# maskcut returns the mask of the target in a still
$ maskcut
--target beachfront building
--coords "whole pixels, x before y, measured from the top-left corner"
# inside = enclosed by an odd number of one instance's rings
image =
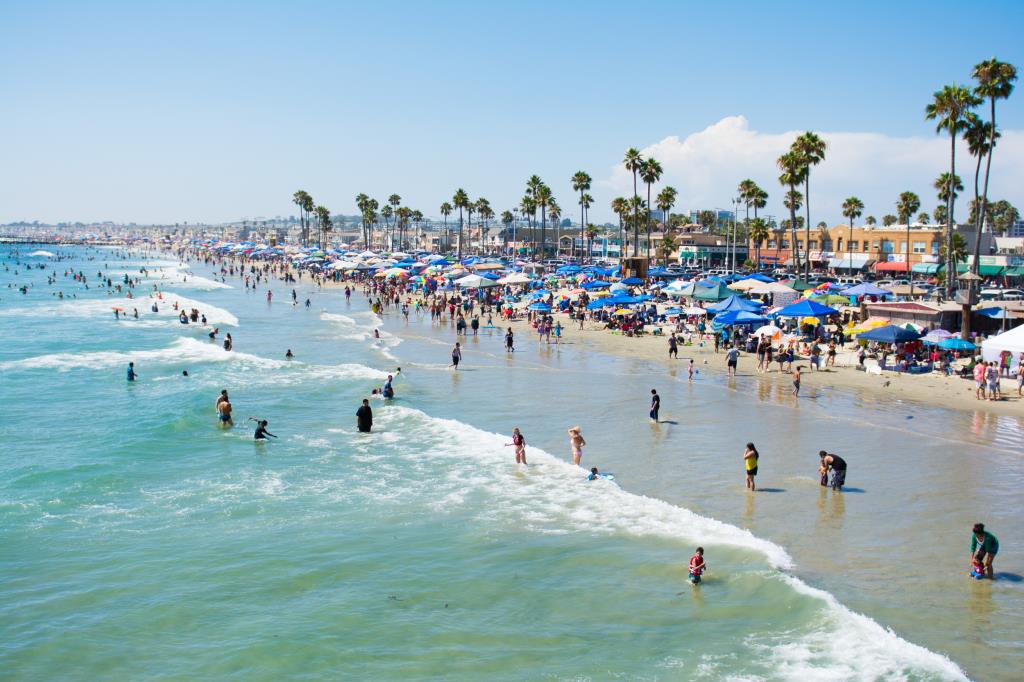
[[[839,224],[830,228],[817,228],[811,231],[809,241],[802,230],[797,233],[796,248],[802,256],[808,254],[813,269],[827,269],[835,272],[861,274],[869,272],[893,276],[910,271],[922,275],[934,275],[941,267],[939,256],[945,237],[945,225],[911,225],[909,239],[910,245],[909,262],[907,258],[908,233],[906,225],[879,226],[875,225],[851,226]],[[761,266],[794,267],[794,260],[791,233],[775,229],[761,246]],[[957,226],[957,233],[964,237],[969,245],[973,245],[974,231],[971,226]],[[987,254],[991,243],[991,234],[982,233],[982,252]]]
[[[675,237],[677,248],[675,254],[675,260],[684,265],[706,268],[717,267],[729,267],[732,262],[734,248],[726,236],[707,232],[685,231],[678,233]],[[746,244],[738,243],[735,246],[735,262],[738,268],[748,260],[748,254],[752,252]]]

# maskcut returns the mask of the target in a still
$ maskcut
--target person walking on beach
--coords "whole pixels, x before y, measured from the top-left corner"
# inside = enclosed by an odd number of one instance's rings
[[[794,397],[799,397],[800,386],[801,380],[801,374],[800,369],[798,366],[793,372],[793,393]]]
[[[979,554],[988,579],[993,579],[993,561],[999,549],[999,543],[997,538],[991,533],[986,531],[983,523],[976,523],[973,527],[970,547],[972,560]]]
[[[651,388],[651,399],[650,418],[655,423],[659,423],[659,415],[661,400],[656,390],[656,389]]]
[[[746,476],[746,487],[752,491],[756,491],[755,478],[758,472],[758,466],[759,454],[753,442],[746,443],[746,449],[744,453],[744,461]]]
[[[505,342],[506,352],[510,353],[514,352],[514,338],[512,328],[508,326],[505,336]]]
[[[989,401],[1001,400],[1000,381],[1000,376],[996,361],[990,361],[986,370],[986,378],[989,397]]]
[[[726,352],[727,366],[727,376],[735,377],[737,372],[737,368],[739,353],[739,349],[734,345]]]
[[[821,465],[819,471],[821,475],[821,485],[825,486],[829,485],[829,471],[831,471],[831,489],[841,492],[845,481],[847,468],[847,464],[845,460],[837,455],[828,453],[824,450],[820,450],[819,454]]]
[[[515,447],[515,453],[516,463],[526,465],[525,439],[518,427],[513,428],[512,443],[506,444],[506,447],[511,446]]]
[[[126,375],[127,382],[134,382],[138,376],[135,370],[134,366],[134,362],[129,362]]]
[[[456,342],[454,347],[451,352],[452,364],[451,366],[456,370],[458,370],[458,366],[461,360],[462,354],[461,350],[460,343]]]
[[[669,351],[668,350],[669,357],[674,359],[678,359],[678,341],[674,332],[669,335],[668,341]]]
[[[370,433],[372,428],[373,418],[372,410],[367,399],[363,399],[362,404],[356,411],[358,431],[364,433]]]
[[[696,370],[693,358],[690,357],[688,365],[688,381],[691,382],[693,381]]]
[[[573,426],[568,431],[573,461],[574,465],[580,465],[583,452],[582,450],[586,443],[582,435],[580,426]]]
[[[976,400],[984,400],[986,397],[985,391],[986,383],[986,364],[983,362],[978,362],[973,369],[973,376],[976,388]]]

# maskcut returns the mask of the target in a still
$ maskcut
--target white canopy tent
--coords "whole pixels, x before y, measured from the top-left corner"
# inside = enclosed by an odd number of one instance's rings
[[[1011,368],[1017,368],[1019,355],[1024,351],[1024,324],[1001,334],[988,338],[982,342],[982,356],[985,361],[998,360],[1002,351],[1007,350],[1012,353]]]

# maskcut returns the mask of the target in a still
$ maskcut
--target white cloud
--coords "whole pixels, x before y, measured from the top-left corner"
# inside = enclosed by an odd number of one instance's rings
[[[880,220],[885,213],[895,213],[894,205],[900,191],[914,191],[922,198],[922,210],[930,212],[939,203],[931,183],[949,167],[949,136],[895,137],[874,133],[816,131],[828,144],[825,160],[811,171],[811,221],[827,220],[831,225],[842,221],[840,205],[847,196],[856,195],[865,203],[865,216],[874,215]],[[641,150],[645,158],[654,157],[663,165],[663,178],[653,191],[668,183],[679,191],[676,209],[730,208],[739,181],[752,177],[770,196],[765,214],[784,217],[785,212],[775,162],[801,131],[772,134],[752,130],[745,116],[731,116],[687,137],[669,136]],[[1024,212],[1024,131],[1004,130],[993,158],[989,197],[1008,200]],[[615,196],[632,195],[632,175],[620,164],[612,169],[609,177],[594,188],[600,193],[599,202],[605,206]],[[966,145],[957,144],[957,172],[966,187],[958,200],[957,216],[964,219],[973,188],[975,160],[967,154]]]

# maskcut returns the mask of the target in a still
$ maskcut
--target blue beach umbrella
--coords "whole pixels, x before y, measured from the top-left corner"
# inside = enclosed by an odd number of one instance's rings
[[[631,286],[642,285],[645,281],[641,279],[636,277],[629,277],[620,281],[624,284]]]
[[[826,306],[812,300],[805,300],[794,303],[783,308],[775,314],[780,317],[823,317],[838,313],[838,311],[834,308]]]
[[[957,337],[950,337],[939,342],[939,347],[944,349],[960,351],[967,350],[973,350],[977,347],[974,343]]]
[[[921,334],[896,325],[887,325],[857,335],[858,339],[875,341],[886,343],[894,343],[912,341],[920,338]]]

